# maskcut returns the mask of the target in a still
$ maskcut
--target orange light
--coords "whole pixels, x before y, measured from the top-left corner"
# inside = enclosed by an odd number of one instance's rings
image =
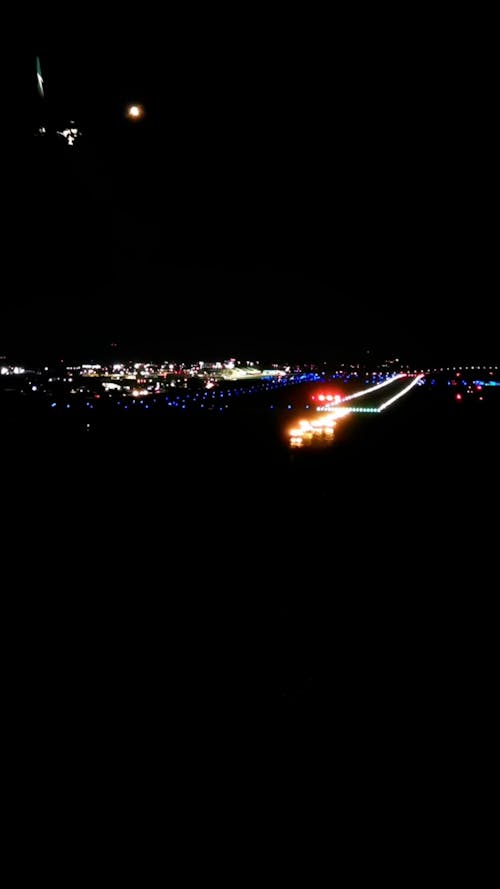
[[[131,105],[127,110],[127,116],[131,119],[136,120],[142,117],[144,113],[143,108],[139,105]]]

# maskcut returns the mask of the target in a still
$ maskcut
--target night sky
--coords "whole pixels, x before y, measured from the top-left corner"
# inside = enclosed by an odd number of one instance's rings
[[[85,133],[78,148],[47,151],[27,132],[33,154],[24,180],[21,217],[12,254],[20,271],[18,294],[5,294],[0,351],[35,355],[43,352],[101,354],[111,347],[129,353],[200,351],[207,355],[242,351],[249,357],[273,353],[301,357],[361,357],[367,351],[418,360],[485,359],[495,356],[496,338],[492,317],[499,283],[494,248],[492,65],[486,27],[466,28],[465,23],[403,22],[364,21],[354,23],[294,22],[202,21],[195,16],[191,22],[169,22],[160,41],[151,25],[139,25],[127,39],[88,45],[38,46],[45,80],[47,117],[51,125],[74,118]],[[130,102],[142,102],[147,116],[133,124],[123,114]],[[33,57],[30,70],[32,119],[38,118]]]

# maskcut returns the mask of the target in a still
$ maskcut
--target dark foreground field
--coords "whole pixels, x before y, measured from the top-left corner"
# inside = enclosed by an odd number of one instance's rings
[[[131,730],[159,721],[269,712],[307,712],[355,725],[389,718],[400,725],[461,710],[470,721],[486,704],[492,689],[495,577],[493,561],[498,483],[495,467],[497,403],[458,406],[418,390],[405,403],[380,416],[351,419],[330,448],[292,453],[285,447],[278,420],[243,414],[237,419],[107,426],[94,433],[46,428],[6,441],[3,520],[6,564],[3,587],[9,680],[17,702],[40,720],[82,727],[127,721]]]

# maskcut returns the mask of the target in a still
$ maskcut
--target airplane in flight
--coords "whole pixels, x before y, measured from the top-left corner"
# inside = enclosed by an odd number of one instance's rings
[[[45,91],[44,77],[43,77],[40,57],[36,55],[36,87],[41,109],[39,124],[36,130],[36,135],[45,137],[51,134],[64,140],[68,146],[73,147],[81,136],[81,131],[78,127],[75,121],[71,120],[64,126],[60,129],[51,127],[47,125],[47,117],[48,113],[47,102]]]

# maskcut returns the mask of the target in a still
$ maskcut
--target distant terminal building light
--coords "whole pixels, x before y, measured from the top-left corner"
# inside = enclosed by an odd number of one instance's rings
[[[24,367],[14,366],[15,367],[9,366],[0,366],[0,375],[13,375],[11,374],[17,375],[24,374],[26,371]]]

